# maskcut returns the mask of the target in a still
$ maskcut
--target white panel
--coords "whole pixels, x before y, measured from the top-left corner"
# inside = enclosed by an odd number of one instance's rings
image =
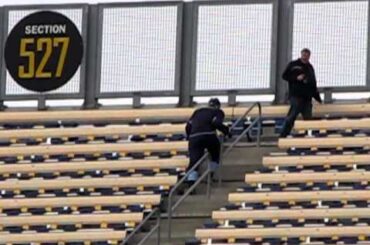
[[[293,54],[296,59],[300,54],[300,50],[305,47],[310,48],[312,52],[311,61],[315,68],[319,87],[363,86],[367,85],[366,84],[367,47],[368,27],[368,1],[346,1],[338,2],[295,3],[294,8]]]
[[[175,80],[177,25],[177,6],[165,6],[163,7],[138,7],[116,8],[107,8],[103,10],[103,30],[100,91],[103,93],[112,92],[162,91],[173,91],[175,88]]]
[[[196,90],[219,90],[242,89],[265,89],[270,87],[270,82],[272,34],[273,4],[245,4],[243,5],[201,6],[199,10],[197,50],[196,79]]]
[[[71,93],[78,93],[80,90],[80,68],[79,68],[69,82],[57,90],[45,93],[46,94]],[[69,18],[76,26],[81,34],[82,27],[83,13],[82,9],[48,9],[51,11],[57,12],[62,14]],[[37,9],[33,9],[31,10],[13,10],[9,11],[8,24],[8,33],[10,33],[14,26],[22,19],[28,15],[41,10]],[[34,94],[38,94],[38,93],[27,90],[17,84],[7,71],[6,78],[6,95]]]

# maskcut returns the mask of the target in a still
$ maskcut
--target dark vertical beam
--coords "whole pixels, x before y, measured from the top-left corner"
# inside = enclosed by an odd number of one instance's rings
[[[180,90],[179,107],[187,107],[192,105],[191,87],[192,71],[192,57],[193,47],[194,19],[194,4],[191,2],[184,2],[183,11],[183,35],[181,57],[181,69],[180,86]]]
[[[293,20],[293,0],[278,0],[278,41],[277,58],[276,73],[275,104],[282,104],[287,102],[287,96],[288,88],[287,83],[283,80],[281,76],[287,64],[291,59],[292,42]]]
[[[366,79],[366,83],[367,91],[370,91],[370,0],[368,0],[368,31],[367,48],[367,63],[366,67],[367,67]],[[369,100],[370,102],[370,97]]]
[[[97,82],[98,84],[97,77],[97,60],[98,56],[97,43],[99,33],[98,32],[99,14],[99,10],[98,5],[89,5],[88,17],[88,21],[87,26],[88,26],[87,37],[88,38],[87,43],[86,51],[87,53],[86,58],[85,95],[84,103],[83,107],[86,109],[93,109],[97,107],[96,88]]]
[[[3,53],[5,45],[6,39],[6,34],[8,22],[5,18],[5,9],[2,7],[0,7],[0,58],[0,82],[2,83],[0,87],[0,111],[6,109],[5,105],[4,104],[4,97],[6,89],[6,74],[6,69],[4,55]]]
[[[135,108],[135,109],[143,107],[143,104],[141,102],[141,94],[140,92],[138,93],[133,93],[133,108]]]

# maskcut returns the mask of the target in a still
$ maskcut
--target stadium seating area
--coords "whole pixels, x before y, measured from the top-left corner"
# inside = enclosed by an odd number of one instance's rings
[[[165,196],[187,167],[187,143],[184,136],[184,122],[194,109],[151,109],[127,110],[21,112],[2,112],[0,138],[0,244],[8,244],[114,244],[120,242],[152,211],[161,205],[161,197]],[[247,186],[229,196],[230,205],[212,215],[216,223],[207,224],[207,228],[197,231],[197,236],[203,244],[208,244],[210,240],[217,242],[239,243],[264,240],[273,242],[283,239],[294,242],[298,239],[332,241],[341,240],[355,242],[368,239],[370,234],[368,201],[370,197],[367,155],[357,155],[367,150],[366,126],[355,128],[352,123],[352,133],[357,132],[349,138],[345,135],[323,138],[323,129],[319,129],[313,141],[300,135],[295,138],[280,140],[279,145],[290,150],[286,153],[265,158],[266,171],[246,177]],[[353,105],[335,105],[316,108],[315,115],[319,117],[337,116],[345,114],[355,117],[370,114],[370,104]],[[263,107],[264,125],[279,124],[287,111],[287,106]],[[246,108],[226,108],[227,119],[233,120],[242,115]],[[350,148],[353,154],[339,155],[338,151],[346,151]],[[322,148],[330,149],[329,153],[321,153]],[[255,110],[250,117],[258,115]],[[243,128],[249,124],[247,119]],[[344,131],[349,133],[346,125]]]
[[[148,214],[161,204],[161,195],[165,195],[177,181],[179,175],[184,172],[188,164],[186,155],[187,145],[184,139],[184,125],[169,124],[147,125],[109,124],[109,119],[95,119],[77,118],[64,123],[63,113],[54,114],[53,118],[39,118],[39,112],[5,113],[19,118],[8,120],[4,115],[0,135],[0,161],[0,238],[1,244],[62,244],[114,244],[122,241],[144,218]],[[49,116],[52,112],[40,113]],[[93,126],[92,122],[103,122]],[[80,115],[89,115],[81,111]]]
[[[369,136],[370,122],[368,118],[358,119],[341,119],[333,118],[324,120],[296,121],[295,130],[292,137],[280,139],[278,145],[284,152],[271,153],[263,159],[264,168],[260,171],[245,176],[245,186],[230,194],[228,198],[229,204],[217,211],[213,212],[212,221],[205,223],[204,228],[196,230],[196,239],[188,241],[188,245],[203,244],[368,244],[370,240],[370,179]]]

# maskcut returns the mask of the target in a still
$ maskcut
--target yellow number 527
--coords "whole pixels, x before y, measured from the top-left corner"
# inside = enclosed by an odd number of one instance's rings
[[[34,38],[22,38],[20,44],[20,56],[28,59],[27,65],[20,65],[18,68],[18,77],[23,79],[44,78],[50,78],[54,77],[59,78],[62,76],[63,69],[64,67],[70,39],[69,37],[57,37],[53,38],[38,38],[37,40]],[[54,48],[58,48],[61,44],[61,50],[57,66],[54,71],[45,71],[45,67],[49,60],[52,54]],[[39,64],[36,65],[35,56],[36,58],[36,52],[43,52],[43,55]],[[36,40],[36,50],[29,50],[29,46],[35,44]]]

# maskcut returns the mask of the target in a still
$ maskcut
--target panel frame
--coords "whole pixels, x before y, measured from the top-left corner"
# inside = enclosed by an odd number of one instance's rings
[[[98,4],[98,17],[99,15],[98,27],[97,34],[98,32],[97,48],[98,52],[97,57],[97,81],[95,90],[96,98],[100,99],[109,98],[128,98],[133,97],[137,95],[144,97],[157,96],[180,96],[180,84],[182,51],[183,25],[183,5],[182,1],[169,1],[167,2],[137,2],[115,3],[108,3]],[[105,8],[125,8],[148,7],[166,7],[169,6],[177,6],[177,16],[176,39],[176,49],[174,86],[174,90],[170,91],[142,91],[132,92],[134,91],[126,92],[100,92],[101,80],[102,50],[102,43],[103,39],[102,35],[103,31],[103,12]]]
[[[7,36],[8,36],[8,23],[9,11],[34,10],[66,9],[82,9],[81,35],[83,40],[84,50],[82,60],[80,67],[80,77],[79,92],[75,93],[53,93],[53,90],[49,93],[16,94],[6,94],[6,75],[7,71],[5,61],[2,62],[0,69],[0,77],[3,82],[0,85],[0,101],[8,100],[11,101],[32,100],[57,99],[82,99],[85,97],[86,75],[87,75],[86,68],[86,61],[88,57],[87,48],[88,13],[89,5],[87,4],[44,4],[40,5],[35,4],[31,5],[8,5],[3,7],[3,29],[1,30],[1,34],[3,37],[2,43],[0,43],[2,50],[4,50]]]
[[[278,0],[221,0],[217,1],[207,0],[199,0],[193,2],[194,6],[194,25],[192,39],[192,49],[191,58],[192,62],[191,73],[191,96],[196,96],[227,95],[231,93],[235,93],[238,95],[251,95],[270,94],[274,94],[276,90],[276,77],[277,69],[276,71],[277,59],[278,37],[277,33],[278,29]],[[246,89],[214,90],[196,90],[196,78],[197,46],[198,34],[199,6],[217,6],[240,5],[248,5],[250,4],[272,4],[272,35],[271,42],[270,75],[269,88],[253,89]]]
[[[324,3],[357,2],[368,2],[368,7],[367,38],[367,59],[366,70],[367,68],[366,75],[366,82],[365,86],[350,86],[330,87],[332,86],[326,87],[320,87],[318,88],[320,92],[324,92],[329,90],[331,92],[363,92],[370,91],[370,71],[369,73],[370,67],[370,0],[292,0],[292,9],[290,22],[289,27],[290,31],[289,32],[290,36],[288,37],[289,56],[292,60],[293,43],[294,21],[295,8],[295,4],[304,3]]]

